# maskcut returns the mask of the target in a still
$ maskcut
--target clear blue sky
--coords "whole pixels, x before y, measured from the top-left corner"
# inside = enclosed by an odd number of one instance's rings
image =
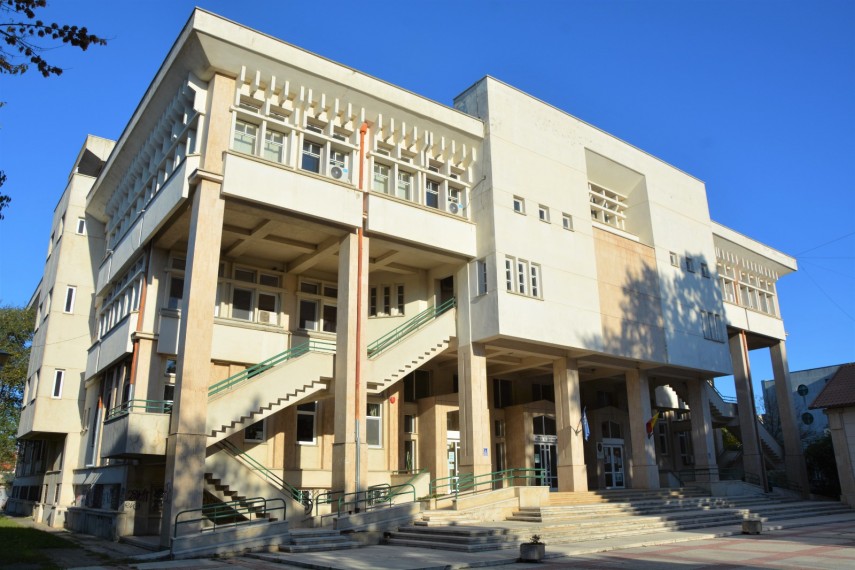
[[[793,371],[855,360],[855,59],[855,2],[850,0],[760,1],[529,1],[317,2],[196,0],[53,0],[43,14],[43,19],[87,26],[110,43],[83,53],[68,47],[47,52],[50,61],[68,69],[60,78],[43,79],[33,71],[24,77],[0,76],[0,166],[10,178],[2,190],[14,198],[0,226],[0,305],[26,304],[43,270],[52,214],[74,159],[87,133],[117,138],[195,5],[448,105],[454,96],[488,73],[663,159],[706,182],[712,219],[797,258],[801,270],[780,280],[778,290],[787,330],[790,367]],[[754,351],[751,358],[755,382],[772,376],[767,351]],[[733,393],[731,384],[719,382],[723,392]]]

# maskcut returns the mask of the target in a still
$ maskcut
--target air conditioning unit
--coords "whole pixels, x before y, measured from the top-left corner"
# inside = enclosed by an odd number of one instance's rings
[[[268,311],[264,311],[260,310],[258,313],[258,322],[265,324],[275,324],[275,317],[274,313]]]
[[[337,180],[340,180],[344,178],[347,172],[347,169],[336,165],[330,168],[330,173],[331,177]]]
[[[455,202],[450,202],[448,208],[450,213],[455,214],[455,215],[459,213],[460,209],[460,208],[459,204]]]

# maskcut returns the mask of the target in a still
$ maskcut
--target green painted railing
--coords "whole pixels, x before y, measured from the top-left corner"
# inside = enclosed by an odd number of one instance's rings
[[[216,531],[217,528],[230,527],[257,522],[259,516],[265,516],[278,511],[282,511],[282,520],[284,520],[286,509],[284,500],[276,498],[272,499],[266,499],[262,497],[257,497],[240,500],[206,505],[200,508],[182,511],[175,516],[173,538],[178,537],[180,525],[190,525],[196,523],[203,527],[202,530]],[[179,520],[181,516],[196,513],[196,517]],[[272,506],[267,503],[280,503],[282,506]]]
[[[109,410],[105,420],[110,420],[127,414],[133,411],[140,411],[148,413],[171,413],[173,402],[170,400],[148,400],[134,399],[123,403]]]
[[[386,349],[395,344],[422,326],[443,314],[456,306],[456,302],[455,298],[451,298],[439,305],[427,309],[368,345],[367,351],[369,359],[376,356]]]
[[[291,348],[264,361],[249,367],[238,373],[214,384],[209,387],[208,395],[210,397],[230,389],[237,385],[254,377],[284,362],[298,357],[310,352],[321,352],[334,353],[336,349],[335,342],[311,340],[303,344]]]
[[[466,474],[435,479],[430,482],[430,489],[432,496],[465,494],[493,490],[495,482],[510,486],[517,486],[516,480],[521,480],[524,486],[537,485],[539,481],[544,481],[547,477],[547,470],[540,468],[513,468],[479,475]]]
[[[218,443],[222,449],[240,461],[244,462],[247,466],[256,471],[266,480],[292,498],[305,506],[306,510],[306,514],[310,514],[312,509],[312,501],[311,497],[288,483],[278,476],[257,460],[247,454],[230,442],[224,440]]]
[[[404,496],[410,496],[409,502],[416,502],[416,496],[415,487],[411,484],[405,483],[397,485],[381,484],[370,487],[366,490],[349,493],[341,491],[327,491],[319,493],[315,499],[316,508],[324,504],[333,504],[334,513],[351,512],[359,512],[383,506],[391,506],[396,498]],[[321,515],[317,511],[315,515]]]

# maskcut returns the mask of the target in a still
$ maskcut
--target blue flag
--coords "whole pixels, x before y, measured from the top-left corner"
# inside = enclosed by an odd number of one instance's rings
[[[583,408],[582,420],[583,436],[585,441],[588,441],[590,434],[590,429],[586,414],[586,408],[587,407]]]

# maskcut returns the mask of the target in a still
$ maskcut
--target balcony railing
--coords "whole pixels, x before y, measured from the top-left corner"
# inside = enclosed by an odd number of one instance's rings
[[[125,415],[134,411],[140,411],[146,413],[170,413],[172,409],[173,401],[169,400],[148,400],[134,399],[123,403],[109,410],[106,417],[106,421]]]
[[[425,324],[433,320],[456,306],[456,302],[455,298],[451,298],[437,306],[431,307],[427,309],[368,345],[367,351],[369,359],[376,356],[386,349],[395,344]]]

